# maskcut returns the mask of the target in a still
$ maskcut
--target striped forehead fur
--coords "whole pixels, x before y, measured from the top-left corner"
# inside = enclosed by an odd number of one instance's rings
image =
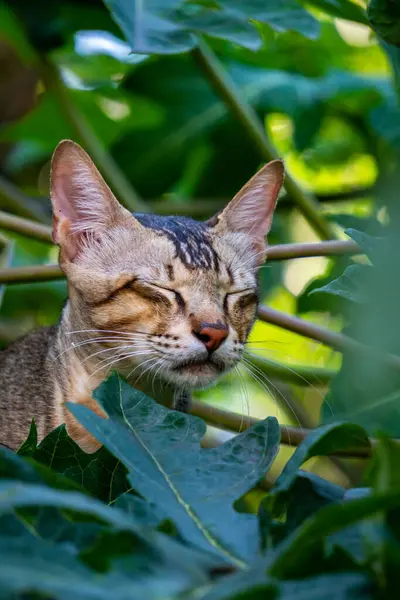
[[[199,222],[187,217],[181,217],[163,216],[144,214],[135,214],[136,219],[145,227],[150,229],[155,232],[165,236],[173,243],[176,255],[187,268],[212,269],[219,272],[219,257],[211,242],[209,226],[205,223]]]

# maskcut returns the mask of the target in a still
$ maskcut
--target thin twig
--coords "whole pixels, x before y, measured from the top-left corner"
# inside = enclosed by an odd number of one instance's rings
[[[1,207],[11,210],[22,216],[42,222],[49,223],[51,220],[50,212],[46,210],[45,205],[40,204],[42,199],[37,199],[24,193],[13,183],[0,174],[0,202]]]
[[[259,422],[261,419],[246,416],[245,418],[240,414],[227,411],[196,401],[192,401],[191,415],[200,417],[207,423],[218,428],[238,433]],[[281,426],[281,444],[295,447],[299,446],[313,429],[307,429],[288,426]],[[353,458],[366,458],[371,456],[372,451],[370,447],[365,446],[332,453],[331,455],[335,456]],[[372,447],[376,444],[375,440],[371,440]],[[400,444],[400,439],[395,442]]]
[[[258,150],[263,160],[268,161],[278,157],[278,152],[267,135],[254,110],[244,97],[211,49],[203,40],[199,40],[197,47],[192,51],[193,57],[212,85],[241,125]],[[336,237],[331,225],[321,213],[319,204],[313,195],[302,190],[290,176],[286,174],[285,183],[285,190],[313,228],[322,239],[331,239]]]
[[[173,202],[163,199],[151,200],[148,204],[148,211],[161,215],[189,216],[193,218],[202,219],[210,217],[219,211],[229,202],[230,198],[191,198],[185,199],[177,198]],[[13,184],[0,175],[0,199],[9,210],[17,212],[21,216],[40,220],[49,223],[51,219],[50,212],[44,209],[46,205],[50,206],[50,200],[45,197],[34,197],[26,194]],[[361,188],[344,192],[321,194],[314,194],[320,202],[336,202],[350,200],[354,198],[361,198],[374,193],[373,188]],[[294,203],[289,196],[285,195],[280,198],[277,208],[278,212],[292,208]]]
[[[51,227],[40,224],[34,221],[19,217],[0,211],[0,229],[17,233],[48,243],[53,243]]]
[[[64,85],[60,77],[57,67],[53,64],[49,58],[41,56],[39,60],[40,69],[46,88],[52,91],[57,99],[61,108],[73,129],[78,139],[88,151],[92,158],[121,203],[132,211],[147,212],[147,208],[136,193],[125,175],[105,148],[84,116],[79,110],[72,100],[71,95]]]
[[[4,268],[0,269],[0,284],[38,283],[45,281],[63,279],[65,276],[58,265],[33,265],[31,266],[27,266],[11,268]]]
[[[310,244],[292,244],[271,246],[267,251],[267,261],[284,260],[303,257],[330,256],[342,254],[357,254],[360,248],[352,241],[337,242],[333,241]],[[29,281],[34,282],[35,280],[42,281],[63,278],[62,271],[55,265],[42,265],[34,267],[30,266],[11,269],[0,269],[0,283],[16,284]],[[51,229],[26,220],[8,215],[0,211],[0,228],[21,233],[42,241],[51,242]],[[294,317],[290,317],[289,326],[283,325],[276,321],[281,313],[269,315],[266,311],[266,307],[261,307],[261,320],[275,319],[273,323],[286,328],[297,327],[293,323]],[[312,338],[312,334],[306,333],[303,326],[302,334]],[[312,326],[310,322],[300,320],[304,324]],[[332,335],[341,336],[333,331]],[[337,348],[332,343],[328,342],[332,347]],[[299,329],[294,330],[300,333]]]
[[[268,261],[276,261],[310,257],[343,255],[348,254],[352,255],[361,253],[358,244],[351,240],[333,240],[324,242],[310,243],[304,243],[282,244],[268,247],[266,256]]]
[[[360,252],[359,246],[354,241],[348,240],[330,241],[311,243],[281,244],[269,247],[267,250],[267,261],[284,260],[307,257],[330,256],[349,254],[356,254]],[[44,225],[40,225],[34,221],[14,216],[4,212],[0,211],[0,228],[22,234],[33,238],[52,243],[52,237],[51,228]]]
[[[333,377],[337,374],[337,370],[320,367],[312,367],[296,365],[286,365],[270,359],[265,359],[265,357],[257,357],[253,351],[251,356],[246,355],[246,359],[269,377],[275,378],[301,387],[311,386],[325,386],[329,384]]]
[[[149,202],[149,206],[152,212],[163,215],[189,216],[200,219],[210,217],[224,208],[231,198],[194,198],[174,197],[172,202],[167,199],[154,199]],[[375,188],[371,186],[364,186],[338,192],[314,193],[314,197],[321,203],[334,203],[358,200],[366,197],[373,196],[375,192]],[[279,212],[291,209],[296,205],[292,199],[288,194],[284,194],[279,199],[277,206],[277,211]]]
[[[340,352],[350,351],[359,353],[373,355],[379,357],[396,370],[400,370],[400,357],[395,355],[386,353],[378,355],[374,349],[359,342],[343,334],[325,328],[295,316],[284,313],[263,305],[259,307],[258,318],[263,321],[312,339],[332,348]]]

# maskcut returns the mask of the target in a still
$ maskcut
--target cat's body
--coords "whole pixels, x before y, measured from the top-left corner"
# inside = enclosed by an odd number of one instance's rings
[[[221,374],[230,370],[238,363],[255,316],[257,304],[257,270],[263,259],[265,237],[270,225],[277,195],[283,179],[282,162],[276,161],[265,167],[248,183],[222,213],[205,224],[184,218],[132,215],[119,205],[86,154],[72,142],[62,142],[55,153],[52,166],[52,197],[54,220],[53,238],[60,246],[60,264],[67,277],[69,297],[58,326],[31,333],[0,353],[0,442],[15,448],[23,441],[34,416],[40,438],[65,421],[69,434],[87,451],[94,451],[99,445],[71,415],[64,402],[83,403],[102,415],[101,409],[92,398],[92,392],[114,367],[134,385],[154,395],[162,388],[162,399],[212,384]]]
[[[17,340],[0,353],[0,441],[15,450],[23,442],[27,435],[32,418],[34,416],[40,438],[53,428],[52,415],[52,407],[54,395],[54,385],[51,366],[48,362],[47,355],[57,333],[57,328],[53,326],[32,332]],[[26,410],[28,405],[31,410]]]

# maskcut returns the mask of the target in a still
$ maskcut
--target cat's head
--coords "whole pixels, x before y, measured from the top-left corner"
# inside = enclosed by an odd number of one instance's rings
[[[60,246],[60,264],[68,279],[71,321],[83,337],[74,340],[89,342],[81,345],[94,359],[93,344],[100,364],[121,370],[126,375],[140,376],[147,372],[176,387],[191,388],[208,386],[238,363],[247,337],[255,319],[258,299],[257,272],[265,257],[265,242],[284,175],[283,162],[276,160],[266,165],[245,185],[224,210],[205,223],[178,217],[163,217],[146,214],[133,215],[119,204],[86,153],[72,141],[63,141],[53,155],[51,192],[54,219],[53,232],[54,241]]]

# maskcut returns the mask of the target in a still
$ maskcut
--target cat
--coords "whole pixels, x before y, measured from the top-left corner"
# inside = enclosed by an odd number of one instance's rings
[[[27,435],[32,417],[36,423],[40,439],[64,422],[69,434],[86,452],[94,452],[100,445],[72,416],[64,402],[83,403],[101,416],[106,416],[92,396],[92,391],[115,369],[137,388],[148,391],[150,384],[158,386],[160,394],[186,395],[192,389],[207,387],[238,364],[255,317],[258,303],[257,269],[265,261],[265,243],[284,176],[283,161],[275,160],[262,167],[221,212],[206,222],[199,222],[190,218],[131,213],[118,202],[90,158],[80,146],[69,140],[63,140],[53,154],[51,170],[51,197],[53,212],[53,240],[59,247],[59,265],[67,277],[68,297],[58,325],[31,332],[0,353],[0,442],[16,450]]]

